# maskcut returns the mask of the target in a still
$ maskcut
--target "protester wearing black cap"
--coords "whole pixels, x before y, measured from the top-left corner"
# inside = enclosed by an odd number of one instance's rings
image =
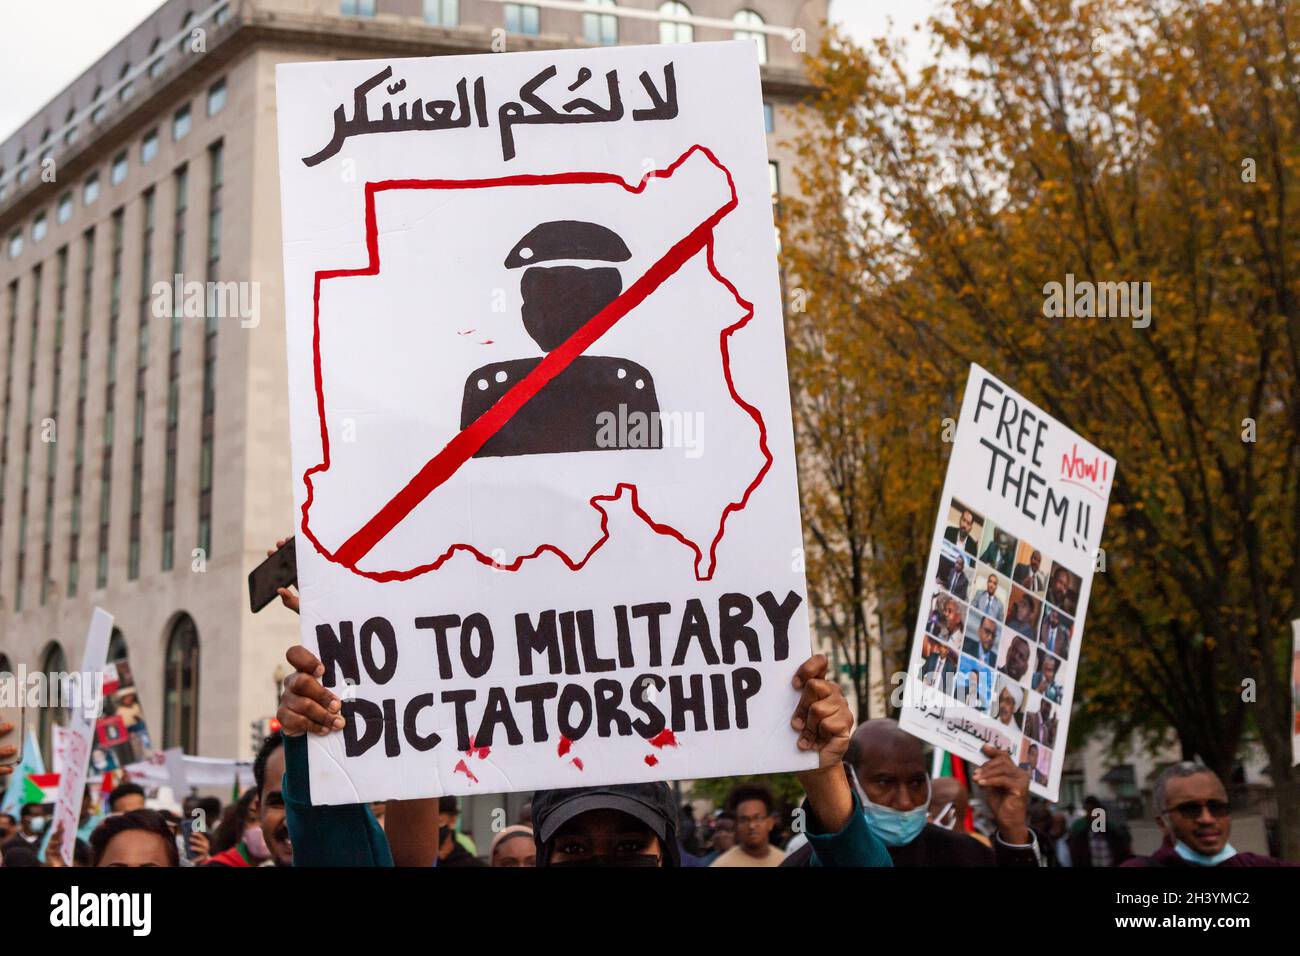
[[[538,866],[681,866],[676,826],[677,809],[667,783],[657,782],[540,791],[534,796],[533,813]]]

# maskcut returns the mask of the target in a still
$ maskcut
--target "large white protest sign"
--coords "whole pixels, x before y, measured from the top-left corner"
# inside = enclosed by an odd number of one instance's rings
[[[62,835],[61,856],[65,866],[71,866],[85,792],[85,782],[92,749],[99,706],[102,702],[103,675],[114,617],[97,607],[92,614],[80,671],[69,678],[76,691],[60,754],[59,789],[53,817],[52,833],[56,828]]]
[[[323,803],[790,770],[815,765],[788,725],[797,698],[789,682],[810,648],[770,185],[755,45],[738,42],[279,66],[277,76],[286,315],[303,641],[323,659],[326,684],[345,698],[346,730],[310,742],[312,798]]]
[[[1116,462],[976,364],[971,366],[944,487],[912,647],[900,720],[902,728],[961,757],[983,763],[982,746],[992,743],[1030,773],[1032,791],[1057,799],[1086,610],[1096,567],[1101,563],[1100,540]]]

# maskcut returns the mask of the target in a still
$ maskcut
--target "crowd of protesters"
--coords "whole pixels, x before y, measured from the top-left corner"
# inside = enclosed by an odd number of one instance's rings
[[[319,682],[325,669],[308,649],[294,646],[285,656],[292,667],[277,714],[281,729],[264,739],[253,764],[254,786],[224,809],[213,797],[189,796],[178,813],[149,808],[144,788],[127,781],[103,800],[105,816],[86,835],[49,832],[51,805],[25,802],[15,815],[0,813],[0,866],[62,866],[63,840],[73,840],[72,866],[477,866],[510,867],[582,866],[717,867],[859,866],[1150,867],[1290,865],[1271,857],[1236,851],[1230,842],[1233,815],[1223,781],[1203,764],[1182,761],[1162,771],[1154,786],[1154,805],[1163,843],[1151,856],[1134,856],[1128,826],[1093,797],[1075,814],[1030,801],[1029,773],[992,745],[971,775],[981,798],[976,816],[966,784],[952,777],[932,778],[922,743],[887,719],[857,725],[821,654],[806,660],[791,677],[800,698],[789,724],[797,748],[818,754],[818,767],[796,774],[804,795],[799,807],[783,807],[765,784],[749,780],[736,784],[721,808],[699,820],[690,804],[678,806],[667,783],[642,783],[537,791],[519,819],[495,832],[483,858],[458,825],[459,803],[452,797],[327,806],[311,804],[305,736],[340,732],[341,700]],[[0,724],[0,757],[13,757],[12,724]],[[298,596],[285,588],[281,600],[296,612]],[[81,822],[89,827],[92,801],[86,801]],[[0,765],[0,781],[14,770]]]

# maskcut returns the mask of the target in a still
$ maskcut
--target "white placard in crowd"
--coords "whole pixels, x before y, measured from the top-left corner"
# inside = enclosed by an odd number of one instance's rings
[[[810,650],[792,431],[759,68],[751,41],[279,65],[277,83],[292,447],[303,642],[323,659],[326,684],[345,698],[346,730],[310,741],[311,797],[323,803],[781,771],[815,765],[788,726],[797,697],[789,681]]]
[[[95,705],[102,706],[103,675],[114,617],[101,609],[95,607],[88,630],[80,671],[75,675],[69,675],[69,684],[77,684],[77,692],[73,701],[63,739],[58,795],[52,821],[52,831],[56,829],[61,833],[60,854],[66,867],[71,865],[85,792],[85,783],[99,710]]]
[[[944,487],[913,641],[900,720],[901,728],[976,764],[986,760],[980,749],[989,743],[1011,754],[1015,763],[1030,772],[1032,792],[1057,800],[1085,617],[1095,569],[1104,561],[1100,543],[1116,462],[978,365],[971,366]]]

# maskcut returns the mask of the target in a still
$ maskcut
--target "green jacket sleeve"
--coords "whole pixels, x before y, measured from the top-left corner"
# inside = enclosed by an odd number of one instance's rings
[[[316,806],[311,804],[306,735],[285,738],[285,772],[282,784],[282,794],[285,804],[286,820],[293,849],[294,867],[392,867],[394,863],[385,835],[367,804]]]
[[[893,867],[892,860],[885,845],[870,831],[858,797],[853,794],[854,806],[849,822],[837,833],[823,833],[819,822],[804,805],[808,824],[807,836],[812,852],[811,866],[846,867]]]

